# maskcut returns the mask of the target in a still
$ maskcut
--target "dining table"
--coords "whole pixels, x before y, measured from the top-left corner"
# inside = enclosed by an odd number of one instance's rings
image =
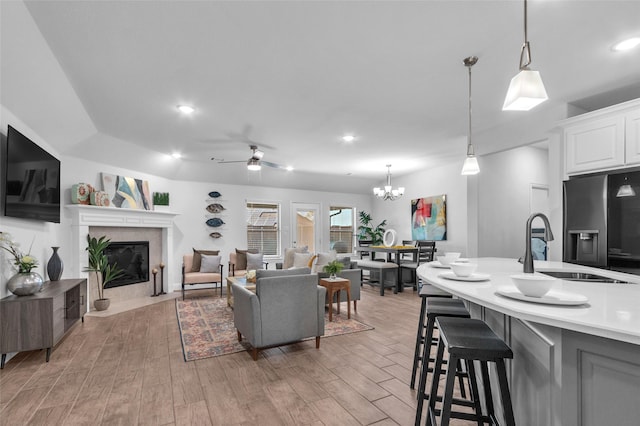
[[[391,246],[379,245],[370,245],[372,246],[356,247],[356,252],[361,253],[363,252],[372,253],[371,260],[374,260],[374,253],[386,253],[386,261],[395,263],[398,265],[396,286],[398,293],[403,291],[401,264],[402,258],[404,254],[412,254],[412,262],[417,262],[417,258],[419,250],[418,247],[411,245],[395,245]]]

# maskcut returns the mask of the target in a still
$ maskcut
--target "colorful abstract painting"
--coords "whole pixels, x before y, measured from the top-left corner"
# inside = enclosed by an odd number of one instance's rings
[[[144,210],[152,210],[151,196],[148,181],[106,173],[102,172],[102,178],[103,190],[110,195],[113,206],[120,208],[126,208]]]
[[[413,199],[411,202],[412,240],[447,240],[446,227],[446,195],[435,196]]]

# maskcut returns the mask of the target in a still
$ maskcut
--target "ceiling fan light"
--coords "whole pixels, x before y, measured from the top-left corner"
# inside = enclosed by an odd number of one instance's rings
[[[261,166],[259,161],[257,159],[253,158],[252,158],[248,160],[247,165],[247,169],[251,171],[257,171],[261,170]]]
[[[620,186],[617,192],[616,197],[629,197],[637,195],[635,191],[630,184],[625,184]]]
[[[509,87],[503,106],[502,110],[527,111],[548,99],[546,91],[539,72],[526,69],[522,69],[517,75],[512,78]]]
[[[479,173],[480,171],[479,165],[476,157],[474,156],[467,156],[464,162],[463,167],[461,171],[461,175],[474,175]]]

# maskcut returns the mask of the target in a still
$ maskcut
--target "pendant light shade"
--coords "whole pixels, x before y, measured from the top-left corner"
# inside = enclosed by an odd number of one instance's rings
[[[617,192],[616,197],[632,197],[636,195],[636,193],[632,186],[628,183],[628,176],[625,176],[624,182],[619,188]]]
[[[463,60],[464,65],[468,68],[469,80],[468,107],[468,133],[467,156],[465,160],[461,171],[461,175],[473,175],[478,174],[480,170],[478,162],[474,152],[474,148],[472,144],[472,113],[471,80],[471,67],[477,63],[479,57],[471,56]]]
[[[531,63],[531,52],[527,34],[527,0],[524,0],[524,43],[521,50],[519,72],[511,81],[509,87],[503,106],[502,110],[528,111],[548,99],[546,91],[539,72],[530,70],[529,66]]]
[[[477,159],[475,156],[468,156],[465,160],[463,164],[463,169],[462,167],[461,175],[473,175],[477,174],[481,171],[480,170]]]
[[[512,78],[503,106],[503,110],[527,111],[548,99],[546,91],[539,72],[527,69],[523,69],[517,75]]]

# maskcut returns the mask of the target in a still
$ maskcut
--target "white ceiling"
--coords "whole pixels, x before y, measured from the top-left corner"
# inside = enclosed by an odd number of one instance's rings
[[[523,1],[234,1],[26,1],[27,8],[99,133],[82,143],[108,158],[131,142],[161,154],[179,150],[184,156],[179,165],[150,166],[148,172],[179,179],[325,189],[370,190],[371,183],[382,182],[389,162],[394,176],[464,158],[467,129],[467,70],[461,62],[466,56],[480,56],[473,70],[473,122],[474,136],[533,112],[502,112],[501,108],[509,81],[516,74],[523,35]],[[596,107],[608,101],[608,92],[631,99],[640,95],[640,49],[624,53],[611,52],[611,44],[631,36],[640,36],[640,1],[578,1],[530,0],[529,5],[529,38],[532,50],[532,68],[540,71],[551,99],[538,110],[587,99],[581,106]],[[264,168],[257,178],[248,173],[243,164],[218,164],[210,157],[246,161],[250,152],[242,137],[255,141],[265,153],[265,160],[295,167],[294,173]],[[175,105],[192,103],[197,109],[191,118],[179,115]],[[340,136],[349,131],[358,137],[352,145],[341,142]],[[148,151],[128,148],[134,158]],[[120,153],[119,164],[128,164]]]

